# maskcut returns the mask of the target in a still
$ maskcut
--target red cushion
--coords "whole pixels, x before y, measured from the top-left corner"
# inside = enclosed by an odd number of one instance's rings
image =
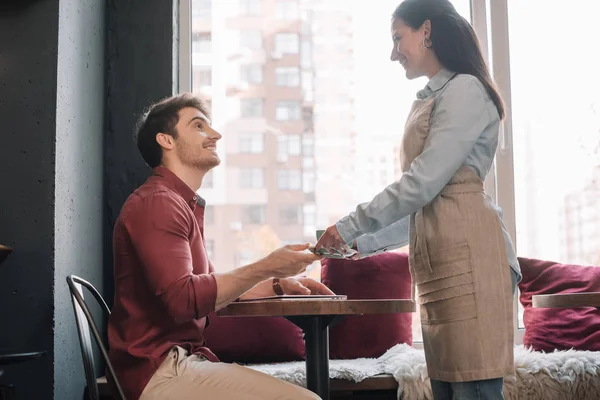
[[[408,255],[392,252],[387,252],[359,260],[326,259],[322,261],[322,282],[337,294],[345,294],[350,299],[405,299],[410,298],[411,290],[411,278],[408,266]],[[348,359],[366,357],[378,357],[385,353],[388,349],[399,343],[407,343],[412,346],[412,313],[399,313],[395,314],[387,314],[352,316],[345,317],[336,325],[330,329],[330,358]]]
[[[214,352],[221,361],[226,362],[251,363],[261,363],[295,361],[305,360],[305,348],[301,329],[282,317],[217,317],[214,313],[209,316],[210,323],[204,334],[207,347]]]
[[[554,262],[523,258],[519,258],[523,279],[518,285],[521,292],[520,301],[524,308],[524,322],[525,326],[524,345],[532,348],[537,351],[543,351],[548,352],[568,349],[600,351],[600,311],[594,308],[553,309],[549,308],[532,308],[532,296],[538,294],[547,294],[589,292],[600,292],[600,268],[591,266],[566,265]]]

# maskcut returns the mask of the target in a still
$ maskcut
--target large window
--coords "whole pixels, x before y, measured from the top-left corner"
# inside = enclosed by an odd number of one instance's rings
[[[314,230],[327,227],[400,177],[397,154],[404,122],[417,93],[427,83],[425,78],[408,81],[401,66],[388,60],[392,44],[389,29],[390,15],[400,0],[361,1],[307,0],[248,0],[224,1],[191,0],[193,17],[211,17],[192,25],[189,63],[182,63],[182,91],[192,89],[184,77],[192,77],[194,91],[211,104],[214,126],[224,134],[219,149],[225,161],[206,179],[200,192],[212,207],[216,223],[206,227],[207,240],[215,240],[214,264],[225,270],[256,260],[284,243],[315,241]],[[486,190],[504,211],[504,221],[521,256],[592,265],[600,265],[600,94],[600,80],[595,79],[597,63],[593,45],[599,33],[594,19],[600,9],[593,0],[575,0],[566,7],[543,0],[453,0],[458,12],[473,23],[493,76],[507,104],[507,117],[503,123],[495,163],[486,182]],[[577,35],[557,33],[557,21],[577,21]],[[419,316],[414,313],[414,341],[421,340]],[[310,276],[320,279],[320,265],[309,268]],[[232,89],[230,83],[240,79],[248,84]],[[249,156],[228,157],[232,153],[253,153]],[[522,339],[522,329],[516,329],[516,342]],[[553,60],[571,60],[564,62],[547,62],[551,54]]]
[[[564,7],[539,0],[507,0],[510,53],[510,76],[512,135],[501,138],[501,151],[512,152],[514,159],[514,184],[509,180],[505,186],[499,186],[499,192],[514,198],[514,208],[517,252],[524,257],[587,265],[600,265],[600,79],[597,79],[597,51],[591,51],[585,40],[572,40],[564,35],[556,35],[556,21],[577,20],[578,27],[577,36],[583,38],[599,38],[600,32],[596,19],[600,4],[589,0],[574,0]],[[557,61],[565,51],[576,56],[576,63]],[[544,18],[538,18],[534,30],[528,23],[544,9]],[[557,62],[546,62],[550,53]],[[522,327],[522,312],[518,313]],[[537,43],[529,47],[526,42]]]

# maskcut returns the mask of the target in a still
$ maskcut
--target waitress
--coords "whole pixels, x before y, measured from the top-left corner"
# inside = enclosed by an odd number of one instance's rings
[[[401,144],[400,158],[403,174],[400,180],[391,184],[369,202],[357,206],[356,210],[329,227],[317,243],[316,249],[342,250],[351,244],[362,257],[409,244],[411,273],[418,290],[426,362],[435,400],[503,399],[503,377],[514,372],[513,347],[513,294],[521,273],[511,240],[501,220],[502,212],[484,191],[484,180],[491,167],[498,143],[499,125],[505,114],[504,104],[490,76],[473,29],[448,0],[405,0],[394,10],[391,28],[393,44],[391,60],[400,64],[409,80],[424,76],[429,78],[428,85],[418,93],[407,120]]]

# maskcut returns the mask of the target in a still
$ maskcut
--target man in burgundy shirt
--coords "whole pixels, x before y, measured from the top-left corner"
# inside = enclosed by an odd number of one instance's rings
[[[238,365],[221,363],[205,345],[203,336],[208,314],[238,299],[282,294],[333,294],[324,285],[306,278],[288,278],[300,273],[319,258],[307,250],[309,244],[285,246],[254,263],[225,273],[215,272],[206,254],[203,229],[204,201],[196,194],[206,173],[221,162],[216,150],[221,135],[212,128],[204,103],[189,93],[168,98],[154,105],[140,120],[136,130],[136,141],[142,157],[153,170],[153,175],[126,200],[114,229],[113,245],[114,251],[115,297],[108,329],[111,361],[128,400],[186,399],[319,399],[312,392]]]

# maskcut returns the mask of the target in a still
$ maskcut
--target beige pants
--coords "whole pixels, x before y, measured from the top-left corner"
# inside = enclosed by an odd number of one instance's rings
[[[205,360],[202,356],[194,355],[188,356],[187,351],[177,345],[169,353],[165,360],[151,379],[141,395],[140,400],[277,400],[313,400],[320,399],[317,395],[301,387],[285,382],[262,373],[236,364],[216,363]]]

